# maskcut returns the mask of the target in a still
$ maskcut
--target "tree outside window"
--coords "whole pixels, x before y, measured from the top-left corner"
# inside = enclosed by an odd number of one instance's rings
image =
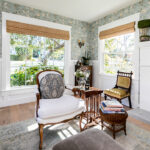
[[[133,63],[132,59],[133,53],[135,46],[135,37],[134,33],[129,33],[131,34],[127,34],[107,39],[104,40],[104,48],[103,52],[104,64],[104,73],[109,74],[117,74],[115,73],[119,70],[125,72],[129,72],[133,70]]]
[[[12,33],[14,34],[10,34],[10,65],[11,69],[10,78],[10,87],[17,86],[36,85],[36,75],[39,71],[47,69],[54,69],[64,73],[64,53],[65,49],[64,46],[65,42],[64,40],[56,39],[52,39],[44,37],[34,36],[30,35],[16,34]]]

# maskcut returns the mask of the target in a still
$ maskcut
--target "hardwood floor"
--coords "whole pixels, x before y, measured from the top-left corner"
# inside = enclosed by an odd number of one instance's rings
[[[0,125],[4,125],[17,122],[20,121],[28,120],[29,119],[34,118],[35,114],[34,116],[35,112],[35,102],[30,103],[24,104],[23,104],[12,106],[1,108],[0,109]]]
[[[3,125],[5,125],[21,121],[27,120],[33,118],[34,118],[35,114],[35,102],[30,103],[24,104],[23,104],[12,106],[1,108],[0,109],[0,126]],[[131,108],[125,107],[126,110],[128,110]]]
[[[21,121],[27,120],[33,118],[34,118],[35,114],[35,102],[33,102],[31,103],[23,104],[12,106],[1,108],[0,109],[0,126],[9,124]],[[146,124],[145,123],[135,119],[129,116],[128,119],[128,121],[133,123],[145,129],[150,131],[150,125]],[[123,107],[127,110],[130,110],[130,108],[125,106]]]

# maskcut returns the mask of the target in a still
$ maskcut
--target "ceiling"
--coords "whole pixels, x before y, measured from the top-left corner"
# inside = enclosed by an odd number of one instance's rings
[[[141,1],[139,0],[4,0],[7,1],[23,5],[38,9],[42,10],[56,14],[71,18],[76,19],[83,21],[90,22],[94,21],[99,18],[103,17],[109,14],[122,8],[124,8],[136,2]]]

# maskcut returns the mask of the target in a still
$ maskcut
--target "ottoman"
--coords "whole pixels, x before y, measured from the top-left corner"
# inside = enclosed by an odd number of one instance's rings
[[[113,137],[115,140],[115,133],[116,133],[120,131],[124,130],[126,136],[126,122],[128,115],[126,111],[124,112],[126,113],[120,114],[116,114],[118,113],[112,114],[104,114],[101,110],[100,108],[101,123],[102,128],[102,130],[104,126],[106,127],[113,132]]]
[[[112,150],[113,147],[113,150],[124,150],[119,144],[108,135],[102,131],[92,128],[94,129],[89,129],[78,134],[68,138],[55,145],[53,148],[53,150]]]

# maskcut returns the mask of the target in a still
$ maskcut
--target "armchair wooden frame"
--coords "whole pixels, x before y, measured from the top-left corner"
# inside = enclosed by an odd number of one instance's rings
[[[132,78],[133,72],[131,71],[130,73],[122,72],[118,71],[117,73],[117,77],[116,84],[114,88],[118,88],[123,89],[127,91],[128,94],[129,92],[129,95],[122,98],[118,98],[114,96],[112,96],[105,94],[104,95],[105,101],[107,98],[107,96],[111,98],[114,98],[121,102],[122,99],[127,98],[128,98],[129,103],[129,107],[132,108],[131,97],[131,92]],[[125,88],[121,86],[119,86],[117,85],[118,79],[119,76],[124,77],[128,77],[130,79],[130,83],[129,88]]]
[[[82,118],[81,120],[82,117],[81,117],[83,113],[80,114],[72,118],[65,120],[64,120],[60,122],[54,123],[40,124],[38,122],[39,126],[39,130],[40,140],[39,149],[41,150],[42,149],[43,141],[43,130],[44,126],[49,125],[53,125],[63,123],[65,123],[74,119],[78,117],[80,117],[79,125],[80,129],[80,132],[82,130],[81,127]],[[36,94],[36,99],[37,97],[36,104],[36,117],[38,117],[38,110],[40,106],[39,105],[40,97],[41,99],[40,88],[39,79],[38,78],[41,73],[47,71],[54,71],[60,73],[63,78],[63,74],[61,72],[54,70],[43,70],[45,71],[40,71],[36,76],[37,85],[38,87],[39,93]]]

